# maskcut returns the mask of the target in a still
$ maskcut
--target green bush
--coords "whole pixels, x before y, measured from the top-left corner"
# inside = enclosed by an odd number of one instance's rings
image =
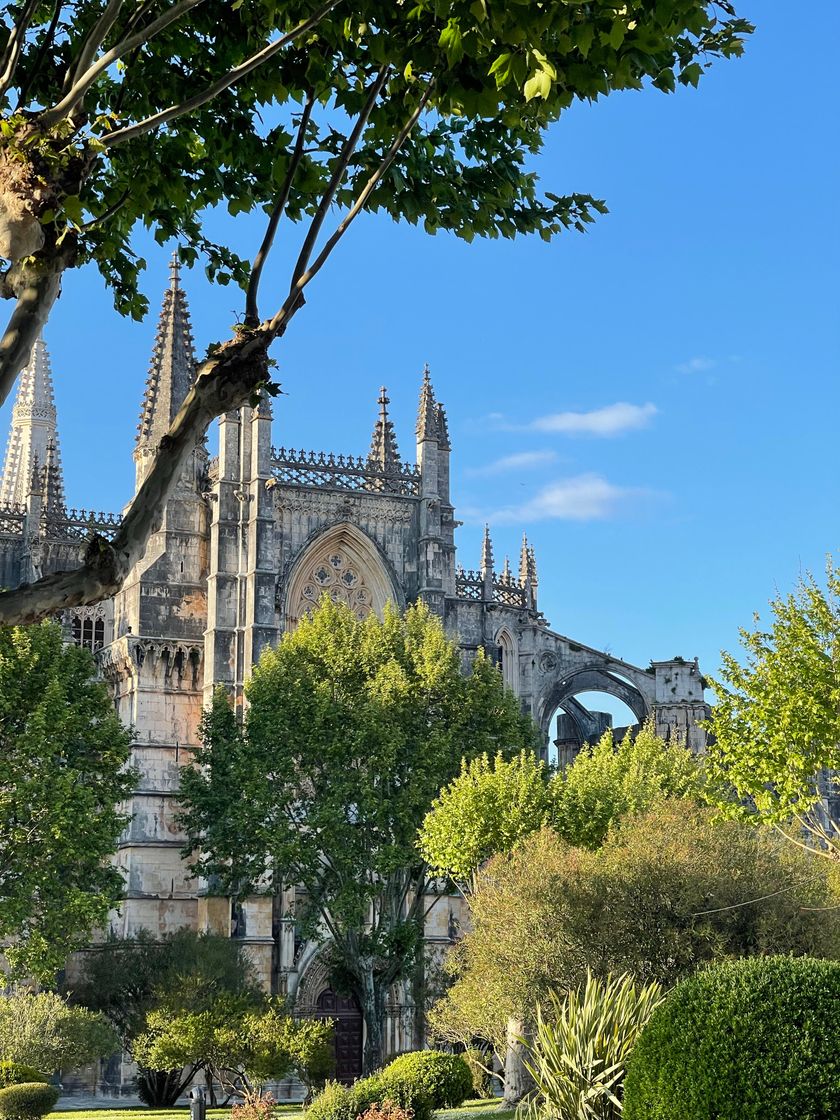
[[[840,962],[807,958],[768,957],[733,961],[717,965],[678,984],[652,1016],[629,1059],[626,1081],[623,1120],[795,1120],[834,1120],[840,1113]]]
[[[469,1048],[461,1055],[470,1069],[472,1080],[472,1094],[479,1099],[489,1099],[492,1095],[492,1078],[488,1070],[492,1062],[492,1054],[476,1048]]]
[[[0,1089],[16,1084],[40,1082],[45,1083],[50,1079],[32,1066],[12,1061],[0,1061]]]
[[[394,1060],[381,1073],[386,1085],[386,1094],[397,1103],[414,1109],[416,1119],[424,1109],[458,1108],[473,1092],[473,1078],[469,1065],[462,1056],[434,1050],[424,1050],[404,1054]]]
[[[12,1120],[36,1120],[52,1111],[59,1097],[58,1089],[43,1082],[27,1082],[6,1087],[0,1091],[0,1116]]]
[[[387,1095],[382,1077],[379,1073],[360,1080],[348,1087],[334,1081],[327,1081],[323,1089],[314,1099],[306,1111],[306,1120],[355,1120],[374,1103],[383,1101]]]

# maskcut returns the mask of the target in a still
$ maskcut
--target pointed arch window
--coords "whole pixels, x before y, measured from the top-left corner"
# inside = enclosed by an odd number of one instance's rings
[[[508,629],[502,629],[497,636],[497,644],[499,648],[500,662],[500,668],[504,682],[507,688],[516,691],[518,684],[518,661],[515,642]]]

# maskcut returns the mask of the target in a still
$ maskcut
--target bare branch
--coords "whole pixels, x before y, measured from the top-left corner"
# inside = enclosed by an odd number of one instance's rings
[[[431,79],[416,107],[374,172],[370,177],[350,210],[331,236],[311,267],[299,277],[284,303],[272,320],[270,326],[273,336],[281,332],[301,304],[303,290],[324,265],[335,247],[350,225],[362,210],[367,200],[388,169],[422,113],[431,95],[435,79]]]
[[[181,103],[174,105],[130,126],[120,129],[101,139],[106,147],[130,140],[159,126],[170,120],[188,113],[210,101],[220,93],[231,87],[290,43],[316,26],[342,0],[329,0],[318,11],[287,33],[265,47],[201,92]]]
[[[245,325],[256,327],[259,323],[258,292],[262,271],[271,249],[279,222],[284,212],[295,175],[303,154],[306,131],[310,120],[314,102],[314,95],[310,93],[303,109],[294,148],[283,184],[271,213],[263,240],[253,262],[246,295]]]
[[[199,4],[204,0],[179,0],[169,10],[144,28],[124,39],[113,48],[104,54],[75,81],[66,95],[54,106],[38,115],[40,127],[49,127],[68,116],[85,95],[87,91],[100,74],[125,54],[148,41]]]
[[[266,326],[223,344],[199,368],[195,381],[158,448],[154,462],[111,542],[97,535],[91,540],[83,565],[72,571],[58,572],[14,590],[0,592],[0,625],[30,624],[69,607],[89,604],[113,596],[144,552],[150,536],[160,526],[165,506],[183,469],[213,419],[246,403],[257,386],[268,378],[267,351],[271,336]]]
[[[389,66],[385,65],[379,71],[377,77],[372,84],[366,101],[361,110],[352,131],[344,143],[336,165],[310,225],[293,272],[290,291],[294,290],[308,263],[324,221],[340,185],[344,178],[347,168],[360,139],[376,101],[387,79]]]
[[[3,68],[0,74],[0,96],[5,94],[13,81],[28,28],[38,4],[38,0],[28,0],[19,21],[11,31],[1,64]]]
[[[71,77],[71,84],[79,80],[91,65],[96,54],[119,16],[124,0],[108,0],[105,9],[83,42],[79,53],[78,60]]]
[[[49,264],[39,263],[21,269],[13,282],[6,278],[5,286],[16,288],[16,305],[0,341],[0,405],[6,400],[12,391],[19,374],[29,360],[33,344],[44,326],[60,292],[61,278],[68,261],[61,258]]]

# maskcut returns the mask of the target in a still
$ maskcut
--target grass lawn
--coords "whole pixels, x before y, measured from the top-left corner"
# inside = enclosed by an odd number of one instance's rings
[[[92,1110],[73,1110],[57,1111],[50,1114],[46,1120],[127,1120],[127,1117],[146,1120],[187,1120],[190,1111],[186,1107],[163,1110],[155,1110],[134,1106],[123,1108],[107,1108]],[[444,1110],[435,1113],[435,1120],[502,1120],[513,1120],[515,1110],[499,1108],[497,1099],[468,1101],[458,1109]],[[279,1104],[278,1108],[283,1120],[303,1120],[304,1113],[301,1104]],[[230,1109],[207,1109],[208,1120],[229,1120]]]

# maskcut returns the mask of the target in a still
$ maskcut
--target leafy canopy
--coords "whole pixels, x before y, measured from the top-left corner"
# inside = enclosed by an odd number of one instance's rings
[[[61,1069],[76,1069],[118,1052],[119,1039],[102,1015],[81,1007],[73,1007],[55,993],[20,991],[0,998],[0,1061],[19,1063],[49,1074]]]
[[[776,825],[807,816],[821,795],[816,780],[823,768],[840,769],[840,576],[829,562],[824,587],[808,574],[801,579],[792,594],[771,600],[769,629],[741,630],[744,662],[724,652],[720,677],[712,682],[717,698],[710,725],[711,735],[708,751],[709,795],[725,813]]]
[[[68,953],[86,942],[93,927],[104,923],[109,909],[118,902],[124,885],[120,872],[107,860],[116,850],[118,837],[128,818],[117,809],[135,787],[135,773],[128,766],[130,737],[119,721],[104,685],[94,680],[94,660],[87,651],[63,644],[60,626],[50,623],[31,628],[0,628],[0,936],[15,938],[5,953],[16,974],[48,978],[63,966]]]
[[[676,799],[662,802],[610,832],[600,850],[569,847],[549,828],[523,839],[511,855],[495,857],[478,876],[478,888],[470,899],[472,926],[450,955],[455,982],[429,1017],[435,1034],[452,1042],[479,1037],[501,1050],[505,1044],[508,1018],[528,1020],[548,992],[572,989],[583,982],[588,971],[601,978],[626,972],[642,983],[654,980],[668,986],[708,961],[729,957],[780,953],[840,956],[840,933],[836,919],[837,891],[830,864],[815,861],[777,836],[734,821],[715,822],[710,810]]]

